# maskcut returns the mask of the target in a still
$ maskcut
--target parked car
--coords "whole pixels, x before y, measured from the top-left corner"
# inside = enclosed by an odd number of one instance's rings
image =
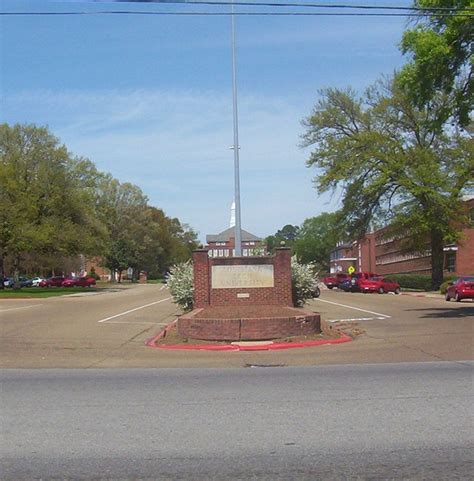
[[[44,278],[40,277],[35,277],[31,279],[32,283],[32,287],[38,287],[40,285],[41,281],[45,280]]]
[[[361,282],[370,278],[377,277],[377,274],[369,272],[358,272],[353,274],[347,279],[346,279],[340,283],[339,288],[347,292],[361,292]]]
[[[21,287],[31,287],[32,285],[32,280],[25,277],[19,277],[20,288]]]
[[[335,287],[339,287],[340,283],[347,279],[350,279],[350,275],[343,273],[338,273],[336,274],[330,275],[323,278],[323,282],[329,289],[333,289]]]
[[[62,287],[63,280],[67,279],[63,276],[55,276],[41,281],[39,284],[40,287]]]
[[[31,287],[32,285],[32,280],[22,276],[18,279],[20,287]],[[4,287],[8,287],[13,288],[15,283],[14,278],[4,278]]]
[[[359,279],[359,287],[361,292],[377,292],[381,294],[390,292],[394,292],[396,294],[400,294],[400,285],[395,281],[385,278],[377,276],[366,279]]]
[[[346,292],[350,292],[352,287],[351,278],[348,278],[344,280],[339,284],[338,288]]]
[[[73,277],[65,279],[62,283],[62,287],[91,287],[96,285],[96,281],[93,277],[89,277],[71,278]]]
[[[461,277],[448,284],[448,286],[445,297],[446,301],[450,301],[451,299],[455,299],[458,303],[463,299],[474,299],[474,276],[464,276],[466,277]]]

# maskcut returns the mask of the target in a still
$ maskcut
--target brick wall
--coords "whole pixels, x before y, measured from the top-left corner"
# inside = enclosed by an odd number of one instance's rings
[[[215,319],[195,318],[196,311],[180,317],[178,324],[178,332],[184,337],[195,339],[235,341],[244,340],[262,340],[275,339],[292,336],[297,336],[310,335],[320,331],[320,327],[321,323],[319,314],[301,310],[295,316],[246,318],[238,319]]]
[[[194,284],[194,308],[198,308],[205,307],[210,305],[210,260],[207,249],[200,249],[193,252],[193,262]]]
[[[287,248],[279,248],[274,256],[254,257],[244,257],[212,258],[208,257],[206,248],[193,252],[194,274],[194,308],[198,308],[210,306],[255,305],[273,305],[292,306],[291,271],[291,251]],[[230,266],[235,265],[273,265],[274,279],[274,287],[256,288],[212,288],[212,267],[220,265]]]
[[[456,253],[456,275],[462,276],[465,275],[474,275],[474,228],[463,230],[461,239],[458,243],[458,250]]]

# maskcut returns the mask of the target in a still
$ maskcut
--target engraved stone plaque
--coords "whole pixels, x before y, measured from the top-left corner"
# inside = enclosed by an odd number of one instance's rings
[[[212,266],[212,288],[251,288],[274,287],[274,274],[273,265],[223,265],[221,266]]]

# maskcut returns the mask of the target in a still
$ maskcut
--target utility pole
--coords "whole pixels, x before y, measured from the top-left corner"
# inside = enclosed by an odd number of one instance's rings
[[[242,256],[241,223],[240,190],[239,156],[238,120],[237,90],[236,69],[235,27],[234,5],[232,0],[231,11],[231,26],[232,48],[232,74],[233,96],[233,123],[234,143],[233,147],[234,153],[234,184],[235,206],[235,256]]]

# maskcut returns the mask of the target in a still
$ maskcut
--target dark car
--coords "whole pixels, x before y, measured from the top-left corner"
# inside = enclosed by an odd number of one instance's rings
[[[63,280],[67,279],[63,276],[54,276],[40,282],[39,285],[41,287],[62,287]]]
[[[31,287],[32,285],[32,280],[25,277],[19,277],[18,281],[21,288],[22,287]],[[15,283],[14,278],[4,278],[4,287],[14,287]]]
[[[450,283],[449,282],[445,297],[446,301],[450,301],[452,298],[459,302],[463,299],[474,299],[474,276],[464,276],[466,277],[461,277]]]
[[[351,278],[348,278],[344,280],[339,284],[338,288],[346,292],[350,292],[352,291],[351,287],[352,288]]]
[[[25,277],[20,277],[19,279],[20,287],[32,287],[33,282],[32,279],[29,279]]]
[[[65,279],[62,283],[62,287],[91,287],[96,285],[96,281],[94,278],[90,277],[82,277],[78,278],[69,278]]]
[[[361,282],[368,279],[373,277],[377,277],[376,273],[366,272],[358,272],[351,275],[350,278],[345,280],[340,283],[338,287],[343,290],[347,292],[361,292]]]

